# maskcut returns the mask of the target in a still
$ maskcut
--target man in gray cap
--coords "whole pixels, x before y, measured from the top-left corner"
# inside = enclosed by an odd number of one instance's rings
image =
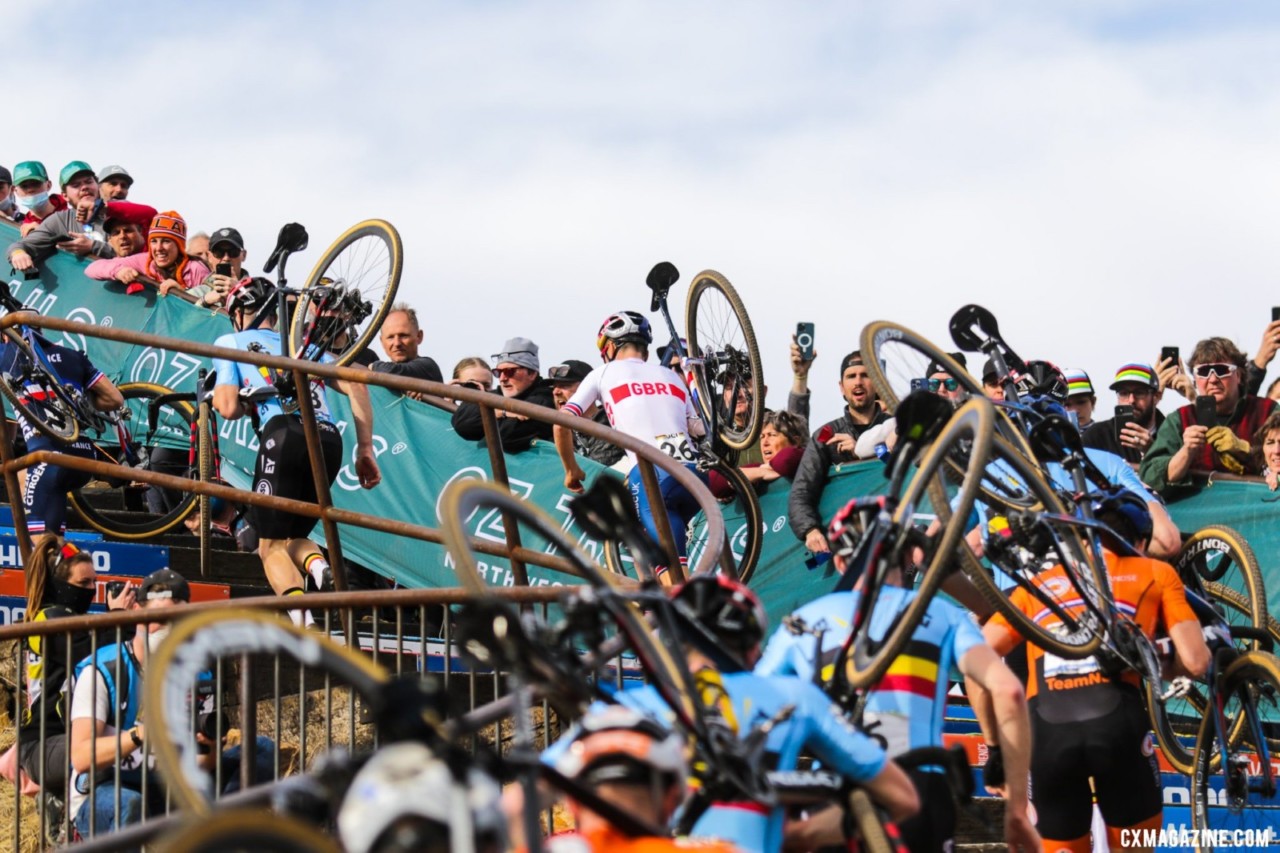
[[[517,337],[508,340],[500,352],[493,356],[494,368],[502,394],[509,399],[519,400],[552,409],[556,408],[551,385],[539,376],[540,366],[537,344],[526,338]],[[511,453],[527,449],[535,438],[551,440],[553,436],[552,424],[497,410],[499,432],[503,449]],[[464,439],[476,441],[484,438],[480,407],[474,403],[462,403],[452,416],[452,424],[456,433]]]
[[[100,196],[103,202],[126,200],[134,178],[121,166],[115,165],[104,167],[97,175]]]

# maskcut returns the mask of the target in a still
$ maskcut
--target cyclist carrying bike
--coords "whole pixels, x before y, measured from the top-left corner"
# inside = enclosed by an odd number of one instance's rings
[[[1154,742],[1137,674],[1103,662],[1105,655],[1069,661],[1029,645],[1029,700],[1032,722],[1031,794],[1045,851],[1089,851],[1093,797],[1108,827],[1108,843],[1116,849],[1123,829],[1159,828],[1162,817],[1162,795]],[[1170,635],[1179,669],[1193,677],[1201,677],[1209,664],[1209,652],[1196,617],[1187,602],[1183,585],[1172,565],[1140,555],[1152,535],[1152,521],[1144,500],[1123,488],[1115,487],[1088,495],[1094,517],[1115,532],[1101,535],[1107,572],[1118,611],[1130,617],[1135,628],[1153,639],[1159,626]],[[1023,640],[1003,615],[999,613],[984,625],[983,636],[998,654],[1005,655]],[[1014,604],[1047,628],[1062,621],[1021,587],[1010,596]],[[1035,575],[1034,584],[1045,589],[1070,583],[1061,565]],[[982,689],[971,686],[970,699],[980,719],[990,712],[990,699]]]
[[[826,768],[863,787],[896,821],[910,816],[920,808],[916,792],[905,772],[888,760],[881,747],[850,724],[841,710],[814,684],[791,676],[760,676],[750,670],[759,657],[767,619],[759,599],[747,586],[725,576],[704,574],[693,577],[673,590],[672,597],[682,618],[681,637],[685,644],[686,658],[713,724],[727,727],[740,739],[746,739],[757,725],[774,721],[765,741],[761,765],[781,771],[795,770],[802,751],[816,756]],[[786,813],[782,807],[769,808],[753,801],[713,802],[693,827],[694,836],[729,840],[745,851],[781,851]],[[621,704],[669,723],[672,711],[652,686],[620,692],[616,697]],[[563,739],[544,753],[544,760],[555,762],[569,746]],[[815,839],[822,844],[843,843],[838,824],[835,837]]]
[[[600,402],[613,428],[647,442],[663,451],[705,481],[707,476],[697,471],[698,452],[695,440],[706,433],[684,380],[665,366],[646,363],[653,337],[649,320],[636,311],[623,311],[610,315],[600,327],[596,343],[605,363],[587,375],[561,411],[580,417],[595,403]],[[685,557],[687,523],[700,509],[695,499],[678,481],[660,468],[656,470],[662,499],[680,558]],[[573,453],[573,430],[556,425],[554,429],[555,444],[565,469],[565,486],[573,492],[582,492],[585,474]],[[642,487],[638,465],[628,474],[628,483],[640,517],[651,537],[658,538],[649,498]],[[634,463],[636,454],[628,452]]]
[[[943,719],[953,667],[968,680],[982,685],[992,696],[993,719],[980,719],[990,748],[1002,750],[1006,777],[1005,839],[1011,851],[1040,849],[1040,839],[1028,818],[1026,779],[1030,758],[1030,724],[1021,683],[988,645],[967,613],[944,599],[934,599],[905,648],[867,698],[862,723],[867,732],[884,743],[889,756],[895,759],[912,749],[942,746]],[[821,631],[821,650],[817,649],[808,632],[797,634],[781,626],[770,640],[754,671],[761,675],[792,675],[811,682],[820,667],[823,682],[832,683],[832,668],[850,632],[850,622],[869,578],[864,572],[851,591],[835,591],[801,607],[793,615],[813,631]],[[922,802],[927,802],[930,810],[900,823],[901,836],[911,853],[951,851],[957,816],[943,767],[927,766],[908,771]],[[849,564],[862,537],[856,523],[859,502],[856,498],[835,514],[828,531],[835,567],[841,573],[857,570]],[[903,588],[902,568],[895,568],[883,579],[894,588],[882,590],[870,615],[872,636],[881,636],[915,593]]]
[[[261,427],[252,491],[314,503],[316,495],[304,431],[292,387],[279,387],[281,374],[272,370],[215,358],[216,381],[213,404],[220,415],[229,420],[242,418],[255,406]],[[250,520],[260,536],[258,551],[268,581],[277,595],[302,595],[308,576],[320,590],[329,585],[329,567],[318,545],[307,538],[318,520],[264,507],[250,506]],[[275,354],[281,353],[281,334],[272,326],[276,318],[276,285],[268,279],[257,277],[240,282],[228,295],[226,307],[237,332],[218,338],[216,346]],[[366,385],[339,381],[334,385],[350,398],[356,436],[355,467],[362,488],[371,489],[381,480],[372,445],[373,413]],[[343,445],[328,406],[324,381],[312,378],[310,391],[327,479],[332,484],[341,466]],[[310,611],[291,611],[291,617],[299,624],[310,621]],[[320,360],[328,363],[333,358],[325,353]]]
[[[66,492],[84,487],[92,478],[91,474],[61,467],[47,462],[42,462],[27,470],[23,501],[27,517],[28,529],[33,536],[46,532],[61,534],[65,528]],[[42,336],[37,336],[52,369],[62,384],[82,393],[95,409],[102,412],[118,411],[125,406],[124,398],[113,382],[92,363],[84,353],[52,343]],[[28,451],[49,450],[90,459],[98,457],[93,442],[87,437],[68,443],[59,442],[32,426],[19,409],[17,420]],[[6,371],[22,356],[14,344],[7,342],[0,349],[0,368]],[[45,392],[29,389],[28,393],[35,395]]]

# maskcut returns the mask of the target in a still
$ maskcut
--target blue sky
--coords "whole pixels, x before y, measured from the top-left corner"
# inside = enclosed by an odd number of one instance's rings
[[[716,268],[735,282],[754,318],[775,406],[789,383],[785,346],[797,320],[816,323],[815,421],[837,414],[836,367],[866,321],[891,318],[941,340],[951,311],[970,300],[989,306],[1022,354],[1089,369],[1100,386],[1119,363],[1223,333],[1251,352],[1280,294],[1275,229],[1280,217],[1280,14],[1272,3],[1075,2],[859,3],[646,2],[142,3],[106,7],[76,0],[8,10],[10,38],[50,61],[16,65],[4,162],[42,158],[53,170],[72,158],[125,165],[137,177],[134,199],[182,212],[193,230],[240,226],[256,270],[286,220],[307,224],[313,244],[294,276],[350,223],[377,215],[398,225],[407,249],[401,296],[420,309],[430,353],[448,370],[462,356],[496,352],[504,338],[524,334],[542,345],[544,366],[571,356],[594,362],[594,331],[605,314],[648,302],[642,279],[654,261],[670,259],[686,274]]]

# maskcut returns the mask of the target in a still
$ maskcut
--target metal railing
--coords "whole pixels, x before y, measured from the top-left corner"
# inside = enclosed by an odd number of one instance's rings
[[[120,611],[0,627],[0,672],[14,674],[12,697],[5,710],[20,722],[29,705],[24,676],[31,640],[38,638],[45,675],[56,661],[73,674],[77,661],[69,660],[74,638],[89,636],[93,652],[112,643],[130,643],[139,625],[180,619],[203,612],[253,607],[278,611],[309,609],[323,633],[349,648],[357,650],[396,675],[435,679],[449,700],[449,719],[463,721],[459,743],[474,750],[481,741],[501,748],[506,738],[501,724],[512,710],[505,701],[506,673],[469,667],[456,654],[452,607],[473,600],[461,588],[314,594],[304,600],[269,597],[232,600],[166,608]],[[218,795],[238,789],[234,801],[265,801],[267,783],[311,769],[317,760],[334,749],[356,751],[377,748],[379,735],[353,691],[326,674],[311,673],[291,659],[259,655],[222,661],[214,668],[211,703],[203,708],[214,731],[237,729],[241,753],[238,772],[224,771],[221,761],[214,768],[214,787]],[[163,781],[144,758],[140,780],[124,780],[119,748],[114,757],[86,777],[86,806],[91,824],[100,807],[119,810],[122,785],[129,784],[142,795],[146,815],[141,825],[100,838],[85,849],[124,850],[156,837],[181,819],[163,794]],[[30,797],[0,780],[5,795],[0,813],[11,812],[8,850],[42,850],[74,838],[75,815],[66,810],[59,816],[43,796]],[[536,586],[494,590],[502,599],[544,612],[568,593],[563,587]],[[43,757],[46,744],[59,735],[43,716],[24,728],[14,724],[14,747]],[[561,723],[554,709],[544,702],[534,714],[536,744],[543,748],[555,739]],[[607,670],[620,686],[629,669],[616,659]],[[118,702],[108,725],[118,731],[125,730]],[[42,696],[56,695],[61,685],[37,683]],[[111,785],[108,803],[97,803],[98,788]],[[139,662],[145,680],[148,654],[144,642]],[[37,757],[34,771],[43,779],[47,770]],[[188,722],[194,733],[199,722],[194,711]],[[143,755],[151,753],[144,739]]]

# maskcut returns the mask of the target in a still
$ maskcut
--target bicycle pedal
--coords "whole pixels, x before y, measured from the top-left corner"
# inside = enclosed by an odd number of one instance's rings
[[[1169,689],[1160,696],[1161,702],[1166,702],[1173,698],[1181,698],[1186,696],[1190,691],[1192,687],[1192,682],[1190,678],[1186,676],[1178,676],[1171,681]]]

